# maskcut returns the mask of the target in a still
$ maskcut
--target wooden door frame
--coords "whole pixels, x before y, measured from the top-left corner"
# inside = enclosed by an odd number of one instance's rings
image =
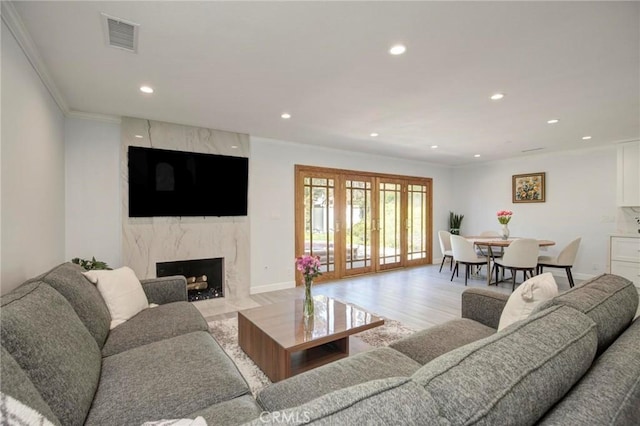
[[[375,206],[376,201],[375,194],[375,177],[369,175],[353,173],[343,173],[340,180],[341,192],[341,214],[346,213],[346,180],[361,181],[371,182],[371,197],[370,201],[371,209],[371,219],[372,225],[370,242],[371,248],[371,263],[369,271],[360,271],[347,270],[346,265],[346,242],[343,236],[340,244],[342,249],[341,264],[341,276],[344,277],[371,273],[375,271],[374,259],[377,252],[377,233],[374,226]],[[346,235],[346,216],[343,219],[343,226],[341,230],[342,236]]]
[[[433,257],[433,178],[380,173],[295,164],[294,169],[295,188],[294,192],[294,204],[295,214],[294,243],[296,256],[304,252],[304,205],[299,206],[298,200],[304,199],[304,185],[302,177],[306,176],[335,179],[334,194],[334,221],[336,216],[335,211],[339,211],[339,215],[344,213],[346,200],[344,184],[345,176],[372,178],[375,184],[372,191],[372,221],[377,224],[379,205],[377,179],[386,180],[398,180],[404,182],[401,193],[401,209],[404,213],[401,226],[401,237],[404,241],[401,256],[401,265],[394,268],[431,264]],[[427,186],[428,201],[427,212],[428,216],[426,233],[425,238],[427,242],[427,254],[424,259],[414,260],[408,260],[406,229],[408,195],[407,190],[409,184],[418,184]],[[335,269],[318,277],[313,281],[320,282],[344,277],[346,255],[342,238],[346,229],[346,223],[340,215],[341,220],[335,228],[334,239],[334,255]],[[374,273],[391,268],[379,268],[379,226],[374,226],[375,231],[372,232],[372,264]],[[296,271],[296,285],[301,285],[302,277],[300,273]],[[298,231],[302,228],[302,236]]]
[[[426,191],[428,203],[427,208],[427,219],[425,236],[424,237],[427,242],[427,255],[425,259],[412,260],[408,259],[408,241],[407,244],[407,259],[405,260],[406,266],[411,266],[428,264],[432,264],[433,254],[433,222],[432,207],[433,203],[432,188],[432,179],[414,179],[408,178],[405,189],[407,190],[407,215],[408,213],[408,185],[419,185],[426,186]],[[404,220],[409,220],[406,216]]]
[[[325,172],[322,168],[313,168],[313,170],[295,165],[295,196],[294,205],[295,213],[294,226],[294,240],[296,257],[304,253],[304,228],[305,224],[304,215],[304,204],[301,206],[298,200],[304,200],[304,177],[315,177],[325,179],[334,179],[336,184],[334,187],[334,209],[339,185],[339,180],[329,172]],[[335,252],[337,248],[335,242],[338,237],[338,232],[334,232],[334,262],[335,266],[334,271],[324,272],[313,280],[319,282],[335,279],[340,277],[339,270],[341,266],[338,261],[339,253]],[[296,280],[296,285],[299,286],[304,282],[301,272],[295,270]],[[327,258],[329,258],[329,250],[327,247]],[[298,235],[300,229],[302,229],[302,235]],[[337,227],[333,229],[338,231]]]

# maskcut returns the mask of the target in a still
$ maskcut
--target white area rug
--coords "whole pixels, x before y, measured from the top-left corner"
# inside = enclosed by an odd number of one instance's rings
[[[210,332],[233,361],[236,365],[241,373],[247,381],[254,396],[264,387],[271,383],[269,379],[253,362],[238,345],[237,336],[238,336],[237,317],[227,319],[208,322]],[[404,325],[397,321],[385,318],[385,325],[359,333],[353,336],[373,347],[379,347],[386,346],[399,339],[417,331]]]

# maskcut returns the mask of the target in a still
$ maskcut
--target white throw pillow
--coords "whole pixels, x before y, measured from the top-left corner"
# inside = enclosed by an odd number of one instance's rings
[[[532,277],[524,282],[512,293],[507,302],[503,311],[499,322],[498,331],[500,331],[509,325],[522,319],[527,318],[537,305],[556,296],[558,293],[557,285],[553,277],[552,273],[548,272]]]
[[[15,425],[27,425],[54,426],[48,419],[32,408],[23,404],[21,401],[15,399],[9,395],[0,392],[0,424]]]
[[[140,282],[131,268],[127,267],[123,267],[113,270],[92,270],[83,273],[90,281],[96,285],[104,300],[109,310],[112,320],[110,325],[110,329],[114,328],[118,325],[123,323],[143,310],[149,307],[149,303],[145,293]]]

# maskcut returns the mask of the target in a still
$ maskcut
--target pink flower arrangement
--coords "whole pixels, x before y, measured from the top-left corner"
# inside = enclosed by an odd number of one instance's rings
[[[498,220],[500,224],[508,224],[513,214],[513,212],[508,210],[501,210],[497,212],[497,214]]]
[[[321,264],[319,256],[313,256],[304,254],[306,255],[297,257],[295,263],[297,271],[301,271],[306,281],[321,275],[319,268],[321,267]]]

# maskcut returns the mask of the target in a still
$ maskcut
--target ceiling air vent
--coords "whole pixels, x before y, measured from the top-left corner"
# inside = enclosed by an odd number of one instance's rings
[[[107,44],[112,47],[121,49],[136,53],[137,51],[139,24],[134,23],[129,21],[102,13],[103,27],[105,32]]]

